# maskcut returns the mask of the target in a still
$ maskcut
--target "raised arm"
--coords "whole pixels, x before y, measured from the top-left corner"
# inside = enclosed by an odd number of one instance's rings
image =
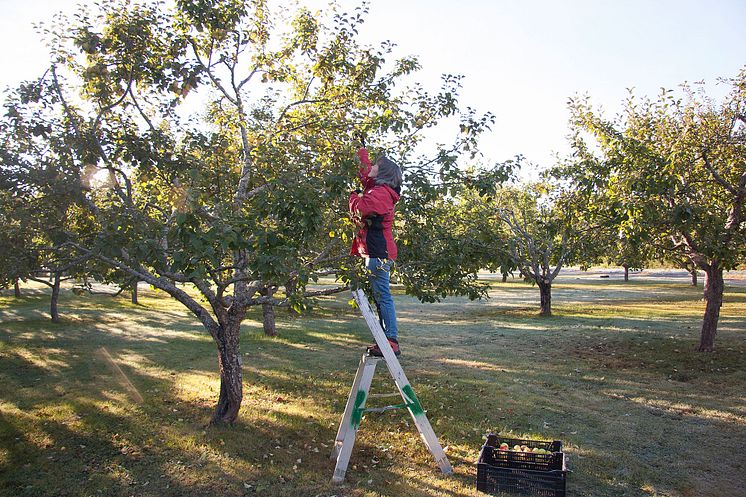
[[[357,153],[359,161],[361,166],[359,170],[359,178],[365,190],[373,186],[374,186],[374,179],[367,177],[370,171],[372,166],[367,149],[361,146]]]

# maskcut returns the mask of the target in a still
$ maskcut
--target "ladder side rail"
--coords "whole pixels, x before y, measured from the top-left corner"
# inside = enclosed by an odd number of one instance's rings
[[[346,436],[355,401],[363,373],[365,364],[365,356],[362,356],[349,394],[343,416],[340,423],[331,454],[331,459],[337,459],[339,454],[339,450]]]
[[[361,289],[357,289],[352,291],[353,296],[360,310],[363,315],[370,330],[387,363],[387,364],[393,359],[398,365],[398,361],[379,322],[370,306],[367,298]]]
[[[387,366],[403,399],[423,442],[431,453],[441,470],[445,474],[451,474],[453,470],[442,447],[439,442],[420,402],[408,381],[398,361],[394,364],[387,362]]]
[[[362,290],[354,290],[352,293],[377,343],[383,354],[388,370],[396,383],[401,395],[403,386],[410,384],[382,329],[371,308],[366,297]],[[404,398],[405,402],[408,399]]]
[[[362,372],[360,375],[360,381],[357,392],[355,392],[355,399],[348,417],[346,411],[345,416],[348,420],[344,435],[344,438],[337,450],[337,460],[332,480],[335,483],[340,483],[344,480],[349,461],[364,410],[366,400],[379,359],[371,360],[365,355],[361,361]]]

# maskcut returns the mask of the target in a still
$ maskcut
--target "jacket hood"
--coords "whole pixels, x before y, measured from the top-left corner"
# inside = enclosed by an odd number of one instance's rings
[[[399,191],[395,190],[389,186],[387,185],[380,185],[378,186],[383,186],[386,191],[388,192],[392,199],[393,203],[397,203],[401,196]]]

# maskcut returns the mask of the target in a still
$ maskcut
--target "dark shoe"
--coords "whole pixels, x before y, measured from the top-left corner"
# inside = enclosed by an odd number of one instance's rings
[[[372,356],[379,357],[383,357],[383,354],[378,345],[374,344],[367,347],[367,353]],[[400,356],[401,352],[399,346],[398,341],[392,340],[393,339],[388,339],[389,344],[394,352],[395,356]]]

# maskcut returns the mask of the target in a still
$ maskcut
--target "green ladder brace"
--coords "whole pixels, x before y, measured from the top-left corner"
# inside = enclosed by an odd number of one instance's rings
[[[406,407],[411,415],[421,438],[444,474],[450,474],[454,471],[429,422],[421,405],[388,341],[363,292],[359,289],[351,292],[371,331],[376,342],[383,353],[383,357],[374,357],[363,353],[347,402],[331,454],[331,459],[337,459],[332,481],[339,484],[344,480],[355,439],[364,412],[377,412]],[[366,409],[365,405],[376,367],[380,361],[384,361],[404,402],[403,404]]]

